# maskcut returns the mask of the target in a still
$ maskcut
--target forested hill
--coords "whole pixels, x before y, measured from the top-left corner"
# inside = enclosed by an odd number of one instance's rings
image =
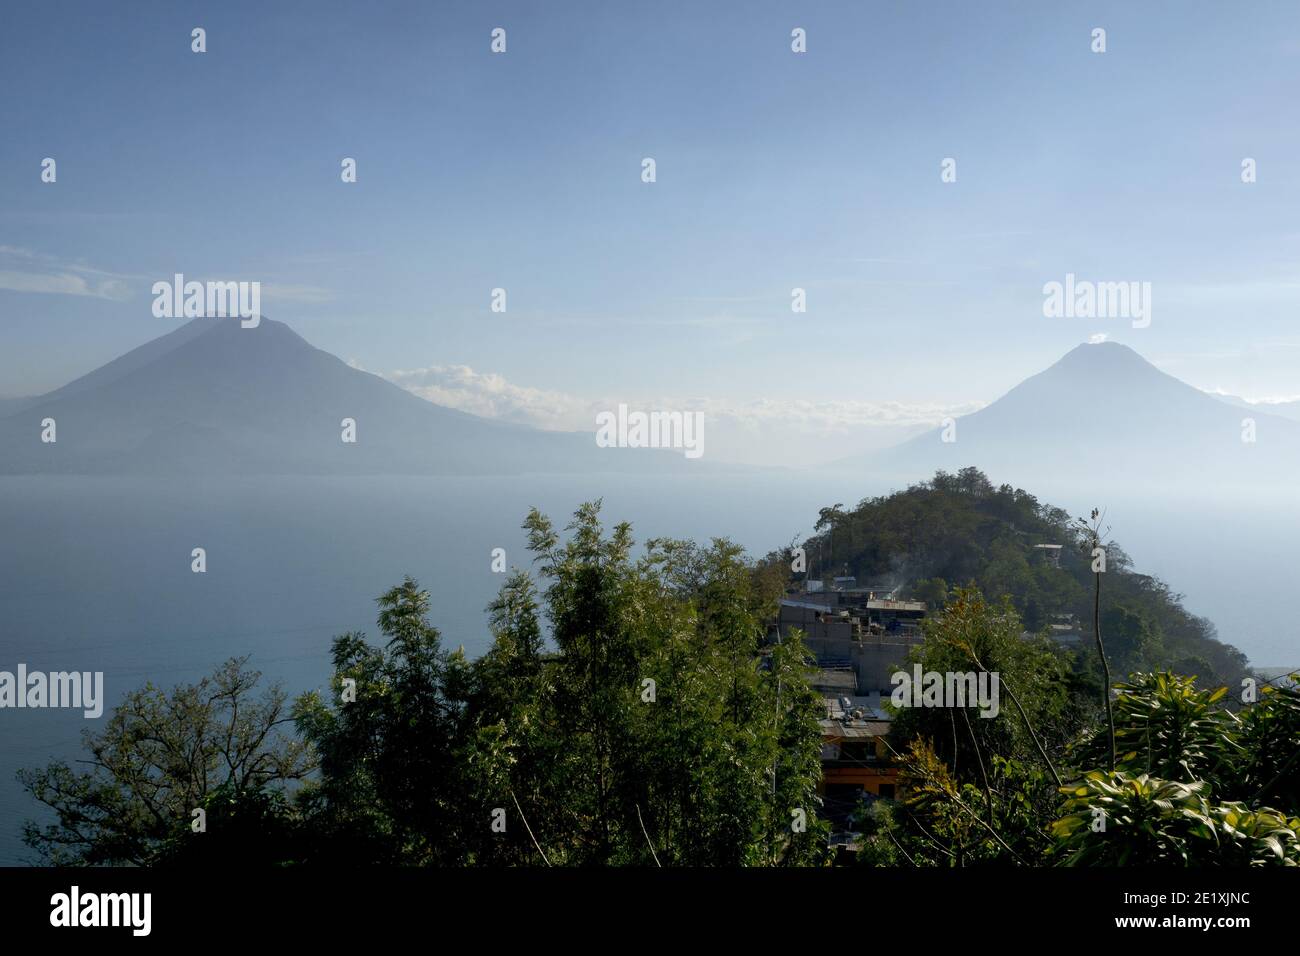
[[[816,534],[804,543],[810,579],[852,574],[861,585],[902,585],[902,595],[928,602],[932,611],[944,603],[950,589],[974,584],[990,601],[1009,595],[1029,631],[1040,632],[1072,615],[1084,637],[1084,648],[1092,646],[1093,590],[1092,559],[1073,516],[1007,484],[995,488],[978,468],[965,468],[955,474],[940,471],[930,480],[883,497],[865,499],[849,511],[839,504],[821,510]],[[1101,582],[1101,630],[1111,664],[1121,673],[1161,667],[1220,683],[1236,682],[1246,671],[1247,659],[1239,650],[1218,640],[1214,624],[1183,609],[1179,595],[1157,578],[1140,573],[1113,539],[1107,545],[1107,567]],[[1038,545],[1061,544],[1058,568]]]

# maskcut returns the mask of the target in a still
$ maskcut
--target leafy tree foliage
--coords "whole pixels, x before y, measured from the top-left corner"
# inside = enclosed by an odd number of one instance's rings
[[[286,786],[303,779],[314,766],[314,757],[305,743],[286,733],[292,726],[286,693],[277,685],[255,694],[261,675],[247,668],[247,658],[228,660],[211,676],[166,692],[151,684],[127,694],[100,732],[82,732],[90,769],[78,771],[61,760],[40,769],[19,771],[19,781],[36,799],[54,811],[56,823],[26,823],[23,838],[46,861],[55,865],[150,864],[178,856],[177,841],[190,831],[194,809],[225,810],[243,824],[259,805],[280,801]],[[280,839],[262,843],[254,859],[268,859],[287,851]]]
[[[958,589],[942,612],[925,622],[926,641],[913,649],[906,663],[908,673],[918,663],[924,672],[953,673],[979,672],[998,673],[1001,706],[996,717],[982,717],[974,700],[965,707],[910,707],[897,709],[891,729],[891,740],[906,741],[916,738],[930,740],[933,751],[962,782],[979,782],[988,771],[988,754],[1014,760],[1036,754],[1044,743],[1053,755],[1063,755],[1066,742],[1081,728],[1083,716],[1077,707],[1076,682],[1064,658],[1043,638],[1026,640],[1018,617],[1008,601],[992,607],[973,589]],[[1024,714],[1012,704],[1013,694]]]
[[[409,578],[379,598],[379,629],[388,641],[377,648],[356,632],[334,640],[333,706],[313,692],[300,698],[294,710],[299,729],[320,756],[321,776],[303,798],[328,845],[332,860],[444,865],[465,862],[466,836],[473,828],[466,816],[465,794],[470,786],[458,750],[470,721],[465,713],[464,686],[469,677],[463,655],[448,653],[442,646],[439,631],[428,623],[429,595]]]

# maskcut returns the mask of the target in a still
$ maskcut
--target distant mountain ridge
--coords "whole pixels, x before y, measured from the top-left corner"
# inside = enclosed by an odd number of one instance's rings
[[[0,473],[483,474],[713,471],[714,462],[686,461],[680,451],[596,447],[594,433],[550,432],[438,406],[309,344],[285,324],[264,318],[259,326],[245,330],[236,319],[195,319],[42,396],[0,399]],[[939,470],[976,465],[997,479],[1053,487],[1059,479],[1142,484],[1196,474],[1200,480],[1291,486],[1300,470],[1300,422],[1287,417],[1291,410],[1205,393],[1157,369],[1126,345],[1081,345],[979,411],[957,419],[946,443],[943,428],[932,429],[893,447],[840,460],[829,466],[911,481]],[[47,417],[56,421],[57,443],[42,443],[40,422]],[[357,422],[357,443],[341,441],[342,420]],[[772,465],[789,465],[774,447]],[[1254,429],[1254,442],[1242,441],[1248,427]]]
[[[1080,345],[1047,369],[1025,380],[989,406],[956,420],[944,442],[945,428],[933,429],[881,453],[841,460],[837,466],[912,477],[974,464],[999,480],[1012,480],[1019,484],[1077,477],[1086,481],[1149,482],[1156,479],[1178,480],[1190,473],[1202,479],[1275,485],[1293,482],[1300,463],[1300,423],[1250,406],[1249,412],[1182,382],[1150,364],[1131,348],[1117,343]]]
[[[375,375],[354,368],[308,343],[283,323],[264,318],[256,328],[243,328],[237,319],[196,319],[45,395],[0,406],[0,473],[170,474],[174,473],[401,474],[517,474],[527,472],[675,471],[710,467],[704,462],[685,461],[680,451],[596,447],[593,434],[552,432],[486,419],[431,403]],[[41,422],[48,417],[56,422],[56,443],[41,442]],[[343,419],[356,421],[356,443],[342,441]]]

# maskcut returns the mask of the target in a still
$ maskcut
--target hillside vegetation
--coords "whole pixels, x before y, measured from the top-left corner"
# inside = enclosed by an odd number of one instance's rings
[[[943,607],[956,587],[973,587],[991,600],[1009,597],[1027,630],[1042,634],[1050,624],[1075,621],[1083,638],[1083,657],[1088,657],[1093,631],[1093,559],[1077,520],[1025,491],[1005,484],[995,488],[980,470],[968,467],[954,474],[940,471],[931,479],[886,496],[865,499],[849,511],[839,504],[821,510],[816,534],[804,542],[811,577],[855,576],[860,583],[902,584],[902,595],[929,602],[931,613]],[[1180,596],[1155,577],[1138,572],[1118,542],[1107,541],[1105,574],[1101,575],[1101,627],[1111,665],[1122,673],[1163,668],[1200,679],[1207,685],[1236,684],[1246,672],[1247,658],[1237,649],[1219,640],[1214,624],[1185,610]],[[1035,545],[1061,544],[1059,568]],[[769,561],[788,560],[784,555],[769,555]]]

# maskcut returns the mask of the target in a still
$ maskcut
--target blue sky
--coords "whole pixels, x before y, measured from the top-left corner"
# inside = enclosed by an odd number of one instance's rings
[[[0,46],[0,396],[45,391],[175,326],[151,314],[150,284],[171,276],[262,281],[264,310],[328,351],[456,405],[558,427],[602,400],[651,399],[871,416],[882,409],[934,410],[989,400],[1101,331],[1193,384],[1256,397],[1300,396],[1300,129],[1294,121],[1300,83],[1300,7],[1292,3],[745,3],[59,3],[6,5]],[[1152,282],[1153,324],[1043,317],[1042,285],[1065,276]],[[489,311],[491,288],[507,288],[508,313]],[[1241,158],[1256,158],[1259,182],[1240,183]],[[357,158],[358,183],[340,182],[341,158]],[[808,313],[790,312],[790,289],[807,289]],[[790,52],[791,28],[807,29],[808,53]],[[491,54],[489,32],[505,27],[509,51]],[[40,161],[57,159],[58,183],[40,183]],[[192,27],[206,28],[208,53],[190,52]],[[942,158],[957,159],[957,183],[940,183]],[[1090,52],[1092,28],[1107,29],[1107,53]],[[656,159],[658,182],[640,182],[641,159]]]

